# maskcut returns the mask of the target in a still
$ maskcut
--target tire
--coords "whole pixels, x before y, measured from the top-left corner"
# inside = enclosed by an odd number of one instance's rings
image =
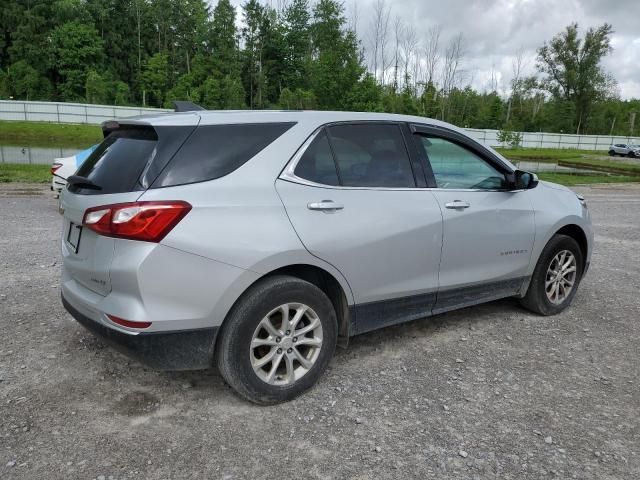
[[[288,401],[298,396],[313,386],[327,368],[336,348],[338,327],[336,316],[332,303],[322,290],[307,281],[287,276],[273,276],[260,281],[249,289],[232,309],[224,323],[216,344],[216,363],[224,379],[239,395],[256,404],[267,405]],[[296,320],[296,312],[304,311],[297,325],[288,336],[281,322],[284,315],[281,306],[289,304],[290,320]],[[316,325],[318,320],[320,326],[300,336],[296,336],[295,332],[301,332],[304,328]],[[256,365],[268,357],[274,359],[263,366]],[[296,358],[296,353],[302,356],[308,368]],[[259,343],[268,343],[268,345],[254,347],[254,342]],[[275,374],[269,376],[277,359]],[[272,330],[265,327],[267,318]],[[320,337],[320,346],[311,346],[318,343]]]
[[[616,155],[614,150],[611,150],[608,152],[609,156],[615,157],[615,155]]]
[[[542,252],[534,270],[526,295],[521,300],[521,304],[530,311],[546,316],[558,314],[570,305],[577,291],[583,272],[583,254],[577,242],[571,237],[564,235],[555,235],[547,244]],[[546,290],[547,274],[551,275],[550,270],[554,261],[562,252],[569,252],[573,255],[575,270],[572,287],[563,299],[557,298],[553,302],[549,297]],[[571,271],[567,275],[567,281],[570,280]],[[570,258],[567,254],[565,258],[568,262]],[[566,293],[566,283],[562,283]],[[549,285],[550,289],[553,293],[553,285]],[[559,293],[562,289],[556,286]]]

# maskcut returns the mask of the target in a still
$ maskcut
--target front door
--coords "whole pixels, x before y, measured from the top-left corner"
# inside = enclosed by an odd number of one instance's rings
[[[534,212],[527,190],[511,191],[507,187],[506,172],[492,159],[483,157],[479,150],[474,151],[445,135],[423,134],[417,133],[418,143],[423,149],[432,171],[435,184],[433,192],[441,208],[443,216],[443,244],[439,278],[440,286],[435,313],[518,293],[523,284],[530,260],[535,232]]]

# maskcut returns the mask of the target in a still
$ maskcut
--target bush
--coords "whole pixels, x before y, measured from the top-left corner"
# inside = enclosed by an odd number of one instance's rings
[[[521,145],[523,137],[522,133],[509,130],[502,130],[498,132],[497,139],[500,143],[505,144],[512,148],[517,148]]]

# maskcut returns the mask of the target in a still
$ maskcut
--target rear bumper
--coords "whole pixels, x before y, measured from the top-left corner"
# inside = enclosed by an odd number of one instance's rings
[[[210,368],[213,363],[213,354],[218,328],[214,327],[191,330],[149,333],[142,333],[131,335],[110,328],[93,320],[80,312],[67,301],[63,294],[62,302],[66,310],[82,325],[96,336],[102,339],[117,350],[147,366],[160,370],[193,370]]]

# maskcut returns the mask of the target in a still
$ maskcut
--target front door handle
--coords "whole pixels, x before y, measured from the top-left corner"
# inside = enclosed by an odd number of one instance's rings
[[[313,210],[317,210],[331,212],[331,211],[342,210],[344,207],[344,205],[335,202],[331,200],[323,200],[320,202],[312,202],[307,205],[308,209]]]
[[[467,202],[459,200],[455,200],[453,201],[445,204],[446,209],[465,209],[470,207],[470,204]]]

